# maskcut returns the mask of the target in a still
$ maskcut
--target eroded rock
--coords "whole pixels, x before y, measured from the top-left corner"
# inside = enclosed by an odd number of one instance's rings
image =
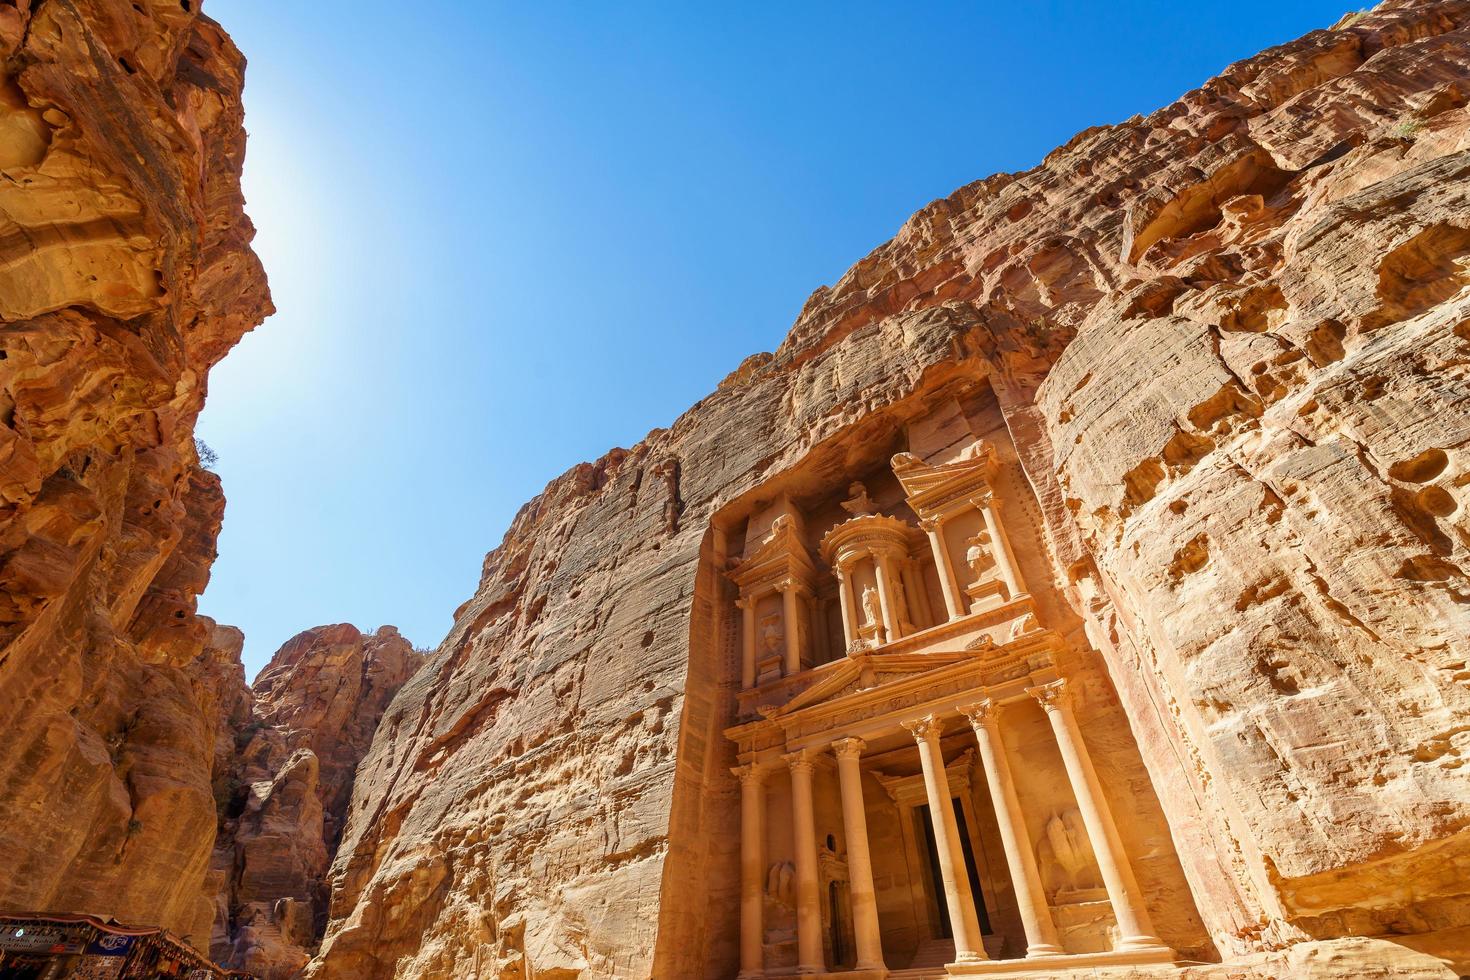
[[[0,7],[0,489],[0,717],[6,721],[0,764],[0,908],[87,912],[166,927],[203,948],[214,912],[207,875],[216,819],[211,785],[238,681],[238,640],[195,613],[195,598],[207,582],[224,505],[218,478],[198,465],[193,435],[209,369],[272,309],[238,188],[244,145],[240,92],[244,60],[223,32],[190,2],[11,3]]]

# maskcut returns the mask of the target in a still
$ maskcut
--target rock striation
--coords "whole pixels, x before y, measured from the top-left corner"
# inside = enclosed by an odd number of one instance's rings
[[[234,706],[245,706],[231,716],[231,741],[222,754],[226,765],[216,786],[222,813],[213,864],[217,895],[211,957],[269,980],[285,980],[298,974],[316,948],[326,921],[326,872],[344,825],[357,766],[390,699],[424,659],[391,625],[367,635],[347,623],[305,630],[282,646],[256,680],[252,691],[240,687]]]
[[[810,299],[779,350],[751,358],[670,428],[562,475],[520,511],[440,649],[394,698],[361,765],[331,878],[331,923],[308,977],[732,977],[738,968],[740,792],[729,728],[741,677],[719,516],[731,507],[840,481],[957,391],[986,391],[1002,418],[1010,485],[1031,495],[1038,538],[1016,557],[1064,601],[1042,611],[1098,679],[1093,697],[1116,705],[1127,724],[1089,737],[1137,744],[1138,774],[1105,762],[1151,793],[1199,925],[1181,921],[1202,977],[1451,976],[1433,955],[1470,970],[1470,785],[1466,769],[1470,418],[1470,2],[1390,2],[1242,62],[1154,114],[1083,132],[1030,171],[982,179],[922,209],[890,240]]]
[[[0,777],[0,908],[69,910],[158,924],[205,946],[214,910],[206,880],[216,819],[211,783],[238,676],[238,637],[195,614],[195,599],[207,582],[224,505],[219,479],[199,465],[193,433],[211,367],[272,309],[264,274],[249,245],[254,230],[243,212],[239,181],[245,141],[240,98],[244,60],[225,34],[192,3],[174,0],[21,2],[0,5],[0,453],[0,714],[5,728]]]

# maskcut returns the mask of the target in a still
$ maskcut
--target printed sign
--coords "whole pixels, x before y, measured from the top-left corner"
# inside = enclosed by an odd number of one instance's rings
[[[91,955],[120,957],[126,957],[131,950],[137,937],[105,933],[98,936],[87,948],[87,953]]]
[[[81,952],[85,944],[85,934],[80,929],[59,927],[0,926],[0,949],[16,952],[40,952],[73,953]]]

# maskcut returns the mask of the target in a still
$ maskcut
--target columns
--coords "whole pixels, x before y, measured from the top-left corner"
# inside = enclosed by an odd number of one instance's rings
[[[796,879],[798,949],[797,973],[819,973],[825,971],[812,790],[813,761],[805,750],[782,755],[791,771]]]
[[[927,533],[934,556],[949,619],[953,620],[962,617],[965,613],[961,598],[960,586],[954,569],[952,560],[944,539],[942,520],[921,520],[920,525]]]
[[[736,980],[753,980],[764,975],[763,949],[764,935],[763,921],[765,854],[765,796],[762,772],[754,764],[741,766],[732,771],[741,782],[741,906],[740,929],[740,971]]]
[[[1051,725],[1113,908],[1120,934],[1116,950],[1163,949],[1164,943],[1154,933],[1141,890],[1126,857],[1118,832],[1064,690],[1064,680],[1057,680],[1028,691],[1043,707]]]
[[[838,583],[838,587],[844,632],[844,652],[850,649],[854,641],[858,639],[858,627],[855,610],[855,600],[852,593],[851,583],[845,566],[840,565],[833,567]]]
[[[931,823],[958,961],[962,962],[988,959],[983,947],[981,934],[967,872],[940,745],[941,724],[933,714],[902,725],[914,736],[918,746],[930,811]]]
[[[756,673],[756,611],[757,599],[753,596],[738,599],[736,604],[742,609],[742,689],[747,690],[755,687]]]
[[[873,555],[873,563],[879,595],[886,641],[892,643],[901,637],[896,601],[896,593],[892,579],[892,572],[889,555],[879,552]]]
[[[802,671],[801,659],[798,602],[798,587],[796,582],[788,579],[780,583],[778,587],[782,595],[785,648],[785,672],[788,677]]]
[[[884,970],[875,888],[873,882],[861,781],[860,756],[866,745],[860,738],[848,738],[832,743],[837,760],[847,849],[853,920],[857,951],[855,970]]]
[[[977,502],[983,517],[990,541],[992,553],[996,561],[1000,573],[1009,593],[1008,599],[1013,600],[1025,593],[1025,588],[1020,577],[1015,558],[997,514],[998,505],[993,495],[989,495]]]
[[[1009,765],[994,703],[987,699],[959,709],[970,721],[976,736],[1011,880],[1014,888],[1027,941],[1027,957],[1039,957],[1063,953],[1042,884]]]

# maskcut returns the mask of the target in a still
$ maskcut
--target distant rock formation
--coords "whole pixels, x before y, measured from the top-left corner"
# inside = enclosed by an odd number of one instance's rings
[[[325,873],[335,851],[351,795],[355,770],[389,701],[424,658],[390,625],[366,635],[347,623],[305,630],[282,646],[256,680],[255,687],[230,703],[248,709],[230,713],[233,741],[222,753],[229,762],[217,784],[221,805],[221,822],[213,862],[218,908],[210,951],[215,960],[255,973],[266,980],[284,980],[297,975],[315,949],[327,920]]]
[[[195,601],[208,579],[224,505],[218,477],[199,465],[193,433],[212,365],[272,310],[264,274],[249,245],[254,230],[242,210],[239,180],[245,144],[240,97],[244,60],[225,34],[192,3],[173,0],[88,0],[84,3],[19,1],[0,6],[0,557],[0,909],[73,910],[163,926],[204,947],[214,911],[206,880],[216,818],[210,778],[238,667],[236,639],[195,614]]]

